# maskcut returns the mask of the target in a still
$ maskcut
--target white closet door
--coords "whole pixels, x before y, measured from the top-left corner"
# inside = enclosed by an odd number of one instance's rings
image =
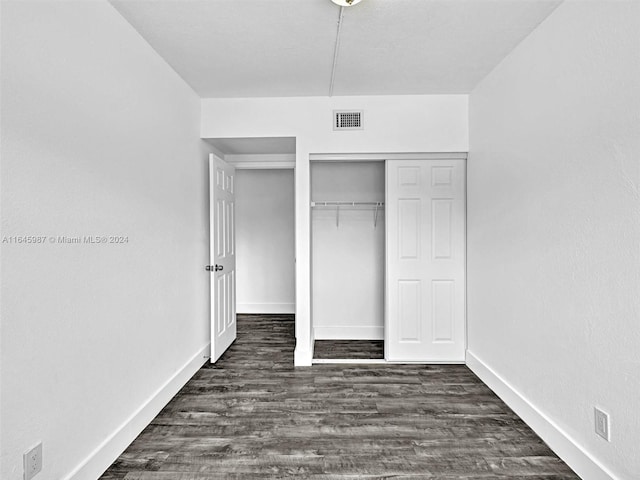
[[[387,160],[386,165],[386,271],[385,358],[389,361],[421,361],[448,362],[464,360],[465,340],[465,160]]]

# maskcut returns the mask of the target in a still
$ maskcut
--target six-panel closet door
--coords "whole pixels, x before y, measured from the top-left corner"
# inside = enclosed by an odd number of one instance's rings
[[[386,160],[386,291],[385,314],[385,357],[387,361],[455,362],[464,360],[465,338],[465,160]]]

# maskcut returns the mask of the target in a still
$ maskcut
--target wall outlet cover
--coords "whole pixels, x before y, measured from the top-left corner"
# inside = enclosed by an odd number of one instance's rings
[[[42,442],[40,442],[30,450],[24,453],[23,457],[24,471],[24,480],[31,480],[38,473],[42,470]]]
[[[595,416],[595,432],[607,441],[610,441],[610,420],[608,414],[597,407],[594,408]]]

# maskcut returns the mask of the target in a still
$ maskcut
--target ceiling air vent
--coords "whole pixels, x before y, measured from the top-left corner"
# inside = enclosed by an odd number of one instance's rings
[[[362,120],[363,111],[333,111],[334,115],[333,130],[356,130],[363,129]]]

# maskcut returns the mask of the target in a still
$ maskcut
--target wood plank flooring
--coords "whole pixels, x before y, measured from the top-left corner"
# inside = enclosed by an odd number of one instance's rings
[[[384,359],[384,342],[376,340],[316,340],[314,343],[314,359]]]
[[[238,317],[238,339],[215,365],[205,365],[102,476],[102,480],[184,480],[301,478],[318,479],[415,479],[554,480],[578,478],[517,416],[463,365],[319,365],[293,369],[294,324],[291,316],[251,316]]]

